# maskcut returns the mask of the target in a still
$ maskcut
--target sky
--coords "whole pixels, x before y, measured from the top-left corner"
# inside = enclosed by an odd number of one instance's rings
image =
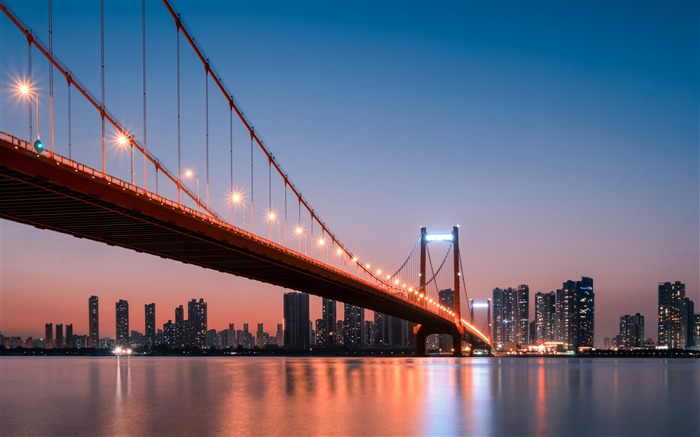
[[[646,336],[656,338],[657,282],[681,280],[688,295],[700,305],[699,9],[697,2],[609,1],[381,2],[201,1],[172,2],[215,68],[290,179],[336,236],[354,253],[388,269],[400,266],[418,237],[420,225],[439,232],[459,224],[465,280],[470,299],[486,300],[494,288],[529,284],[533,303],[535,292],[557,290],[565,280],[593,277],[596,299],[596,344],[618,333],[619,316],[638,312],[646,317]],[[158,326],[174,317],[174,307],[201,296],[209,303],[209,328],[224,329],[230,323],[263,323],[269,333],[282,321],[282,288],[1,220],[1,288],[0,329],[3,334],[42,337],[44,323],[73,323],[76,333],[87,333],[87,304],[90,294],[100,296],[101,336],[114,336],[114,303],[121,298],[130,301],[132,330],[144,331],[143,304],[156,302]],[[147,141],[149,149],[170,169],[177,169],[176,33],[174,23],[161,2],[147,1]],[[105,102],[110,112],[142,139],[141,1],[105,2]],[[100,45],[99,2],[53,1],[53,51],[94,95],[100,96]],[[181,38],[182,166],[196,169],[204,196],[205,75],[202,67]],[[0,17],[0,131],[28,137],[28,105],[14,94],[15,81],[27,76],[27,41],[4,15]],[[229,186],[229,108],[210,80],[210,181],[213,206],[225,217],[229,210],[223,199]],[[73,93],[73,157],[99,169],[100,117]],[[250,142],[240,123],[234,126],[234,185],[250,192]],[[9,5],[43,41],[48,41],[46,1],[9,1]],[[255,189],[258,230],[266,235],[260,204],[269,199],[280,212],[281,182],[266,196],[268,173],[261,154],[256,151]],[[66,84],[54,71],[56,152],[67,155]],[[33,49],[33,80],[40,91],[40,125],[45,139],[48,125],[48,67]],[[108,171],[128,181],[130,175],[128,152],[108,148]],[[320,299],[312,296],[312,319],[320,316]],[[136,183],[144,181],[139,163]]]

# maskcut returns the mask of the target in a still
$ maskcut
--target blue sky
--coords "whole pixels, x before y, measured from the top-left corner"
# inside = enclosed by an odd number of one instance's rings
[[[277,159],[325,222],[351,249],[388,266],[399,265],[417,237],[419,225],[442,230],[459,223],[470,298],[486,299],[492,288],[530,284],[532,292],[554,290],[564,281],[585,275],[595,278],[597,303],[596,342],[616,333],[619,315],[640,312],[647,316],[647,336],[655,336],[656,282],[683,280],[691,297],[700,305],[698,102],[698,2],[262,2],[192,1],[173,3]],[[69,247],[92,254],[85,259],[76,254],[75,265],[88,266],[96,256],[110,261],[94,268],[110,276],[135,263],[151,265],[148,275],[164,277],[181,268],[197,279],[162,301],[162,317],[169,318],[174,304],[202,294],[220,308],[230,304],[233,309],[214,320],[271,324],[281,319],[281,290],[159,260],[3,222],[3,316],[12,307],[29,308],[23,298],[25,277],[13,267],[33,258],[29,247],[51,253]],[[140,2],[107,2],[106,7],[106,105],[141,136]],[[160,2],[148,2],[149,142],[157,156],[173,169],[175,30],[171,19]],[[54,1],[55,52],[99,96],[99,3]],[[3,101],[0,122],[3,130],[26,137],[26,109],[19,110],[6,90],[14,72],[26,70],[26,41],[4,16],[0,20]],[[184,143],[202,143],[204,74],[182,40]],[[227,107],[211,92],[212,192],[228,188]],[[16,11],[46,41],[46,2],[8,2]],[[237,184],[246,185],[246,133],[236,127]],[[139,285],[125,280],[102,292],[107,302],[143,292]],[[99,117],[79,107],[86,145],[99,133]],[[79,306],[101,284],[76,279],[72,287]],[[201,149],[188,150],[184,159],[199,170],[204,167]],[[253,290],[260,306],[239,307]],[[114,152],[115,168],[123,171],[124,159]],[[100,156],[83,146],[88,162]],[[165,290],[181,285],[176,283],[157,285]],[[57,139],[63,127],[57,114]]]

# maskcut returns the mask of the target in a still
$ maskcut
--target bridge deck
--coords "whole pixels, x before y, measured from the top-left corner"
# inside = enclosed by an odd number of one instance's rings
[[[224,272],[344,302],[433,327],[447,329],[454,324],[440,315],[414,304],[401,295],[390,293],[368,282],[234,227],[137,188],[123,181],[112,178],[60,156],[47,153],[40,155],[25,149],[28,144],[0,133],[0,217],[6,219],[67,234]]]

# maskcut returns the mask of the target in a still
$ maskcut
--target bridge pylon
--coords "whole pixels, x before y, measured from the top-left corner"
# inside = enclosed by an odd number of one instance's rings
[[[461,347],[464,330],[461,324],[461,314],[460,285],[461,279],[460,262],[459,239],[459,226],[454,226],[451,233],[428,234],[426,227],[421,227],[420,250],[420,279],[419,286],[421,291],[427,295],[426,290],[426,264],[427,244],[432,241],[451,241],[453,248],[453,260],[454,270],[453,274],[454,282],[453,288],[454,296],[454,305],[452,309],[454,313],[453,324],[444,327],[421,325],[417,325],[414,330],[416,337],[417,356],[426,356],[426,339],[428,335],[435,334],[444,334],[451,335],[453,339],[453,356],[462,356],[462,352]]]

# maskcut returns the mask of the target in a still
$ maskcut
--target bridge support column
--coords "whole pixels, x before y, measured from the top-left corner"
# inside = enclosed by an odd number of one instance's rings
[[[416,336],[416,356],[426,356],[426,340],[428,335],[435,334],[443,334],[450,335],[453,340],[453,352],[452,356],[457,357],[462,357],[462,344],[463,330],[455,324],[448,327],[439,327],[424,325],[416,325],[414,332]]]

